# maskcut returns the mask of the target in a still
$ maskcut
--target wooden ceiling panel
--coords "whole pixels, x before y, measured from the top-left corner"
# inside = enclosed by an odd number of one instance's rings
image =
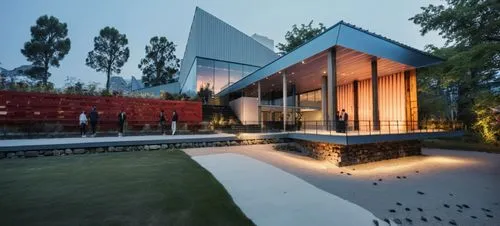
[[[303,61],[289,67],[285,70],[287,74],[287,79],[289,84],[295,84],[298,93],[301,93],[321,88],[321,77],[326,76],[327,70],[327,51],[323,51]],[[336,61],[337,67],[337,85],[349,83],[355,80],[363,80],[371,78],[371,59],[374,59],[371,55],[343,47],[337,45],[337,57]],[[378,58],[377,64],[379,77],[399,72],[406,70],[413,69],[413,67],[383,58]],[[281,74],[277,73],[265,79],[261,80],[261,91],[272,91],[282,90],[282,78]],[[251,85],[245,89],[246,95],[257,96],[257,85]]]

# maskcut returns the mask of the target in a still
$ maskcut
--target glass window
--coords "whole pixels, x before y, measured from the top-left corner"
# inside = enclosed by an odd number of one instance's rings
[[[213,64],[214,66],[214,61],[212,60],[202,59],[198,59],[197,68],[197,74],[198,78],[197,81],[196,90],[199,91],[202,86],[204,87],[208,85],[213,91],[214,82],[213,80],[214,78],[214,69]]]
[[[231,63],[229,65],[230,69],[229,78],[229,84],[232,84],[236,82],[242,78],[243,74],[243,65],[239,64]]]
[[[300,102],[300,106],[305,107],[320,107],[321,105],[321,90],[316,90],[309,92],[300,94],[299,96]]]
[[[214,94],[216,94],[219,92],[228,85],[229,79],[229,65],[227,62],[215,61],[214,62]]]
[[[244,77],[252,73],[258,69],[260,68],[258,67],[251,66],[245,65],[243,65],[243,77]]]
[[[197,93],[196,86],[196,72],[197,67],[195,66],[197,61],[197,59],[196,58],[189,72],[187,77],[181,90],[181,93],[186,93],[184,94],[192,95],[193,93]]]

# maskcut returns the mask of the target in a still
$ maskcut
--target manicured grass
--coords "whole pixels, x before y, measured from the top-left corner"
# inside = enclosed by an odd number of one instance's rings
[[[222,185],[208,172],[181,151],[153,151],[142,152],[117,153],[26,159],[0,160],[0,226],[16,225],[188,225],[254,225],[234,203]]]
[[[429,140],[424,140],[423,142],[423,146],[429,148],[451,149],[456,150],[477,151],[482,152],[499,153],[500,155],[500,147],[498,146],[493,145],[474,142],[464,140],[454,139],[431,139]]]

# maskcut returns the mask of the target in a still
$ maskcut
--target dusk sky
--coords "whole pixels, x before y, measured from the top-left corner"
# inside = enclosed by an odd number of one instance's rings
[[[68,31],[71,42],[71,50],[60,63],[60,68],[49,68],[52,75],[49,80],[55,83],[57,87],[63,87],[67,76],[74,77],[86,83],[93,81],[98,82],[102,88],[105,83],[106,74],[97,72],[85,65],[85,59],[89,51],[93,50],[93,39],[104,26],[113,26],[128,37],[130,52],[130,58],[122,69],[121,76],[128,79],[133,75],[137,78],[143,76],[137,66],[140,60],[145,55],[144,48],[152,36],[165,36],[177,45],[177,57],[182,58],[196,5],[248,35],[256,33],[266,36],[274,40],[276,44],[284,41],[284,36],[293,24],[307,23],[311,20],[324,23],[327,28],[342,20],[422,50],[427,43],[441,46],[445,43],[435,32],[422,37],[419,32],[419,27],[407,19],[421,11],[419,7],[443,2],[434,0],[417,1],[383,0],[376,1],[356,0],[341,1],[325,0],[253,0],[249,1],[235,0],[146,0],[142,1],[120,0],[89,0],[83,1],[61,0],[0,0],[0,67],[10,70],[21,65],[30,64],[20,51],[26,41],[30,40],[30,26],[34,25],[37,18],[42,15],[51,15],[68,24]]]

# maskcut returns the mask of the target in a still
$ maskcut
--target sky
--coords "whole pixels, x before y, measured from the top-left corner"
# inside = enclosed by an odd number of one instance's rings
[[[420,27],[407,20],[421,11],[420,7],[430,4],[441,4],[440,0],[421,0],[417,1],[385,0],[372,1],[362,0],[232,0],[144,0],[140,1],[126,0],[87,0],[83,1],[67,0],[0,0],[0,67],[10,70],[21,65],[31,64],[20,52],[25,42],[30,41],[30,27],[34,25],[37,18],[43,15],[51,15],[68,24],[68,35],[71,40],[71,50],[60,63],[60,68],[53,67],[49,69],[52,74],[49,80],[59,87],[63,87],[67,77],[73,77],[85,83],[98,82],[101,87],[105,85],[106,77],[104,73],[99,73],[84,64],[89,51],[93,50],[93,39],[104,26],[113,26],[126,35],[129,42],[130,56],[120,75],[127,79],[133,75],[139,79],[142,75],[137,63],[145,56],[145,47],[152,36],[164,36],[177,45],[176,56],[182,59],[196,5],[248,35],[256,33],[272,38],[276,44],[284,41],[285,34],[293,24],[307,23],[312,20],[323,23],[327,28],[341,20],[422,50],[427,44],[444,45],[444,41],[436,32],[421,36],[419,32]]]

